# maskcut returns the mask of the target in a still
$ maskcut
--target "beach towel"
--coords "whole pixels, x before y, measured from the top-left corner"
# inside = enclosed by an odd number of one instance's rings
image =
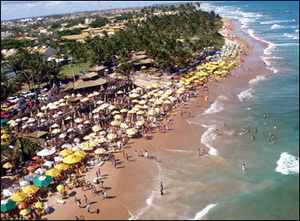
[[[55,202],[60,204],[64,204],[66,202],[64,200],[60,200],[54,197],[53,198]]]

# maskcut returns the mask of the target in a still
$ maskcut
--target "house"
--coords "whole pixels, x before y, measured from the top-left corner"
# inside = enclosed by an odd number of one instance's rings
[[[55,49],[50,47],[51,46],[46,46],[38,47],[36,46],[32,48],[29,47],[28,49],[30,54],[31,53],[38,52],[40,53],[46,58],[50,57],[56,54],[56,50]]]

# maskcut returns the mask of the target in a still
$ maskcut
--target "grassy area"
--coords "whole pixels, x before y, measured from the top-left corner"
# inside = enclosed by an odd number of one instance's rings
[[[85,62],[87,63],[75,63],[73,67],[74,67],[74,75],[79,74],[80,71],[85,71],[89,69],[90,67],[90,62]],[[60,72],[59,77],[61,78],[68,77],[66,78],[73,77],[72,69],[69,64],[63,66],[61,71]]]

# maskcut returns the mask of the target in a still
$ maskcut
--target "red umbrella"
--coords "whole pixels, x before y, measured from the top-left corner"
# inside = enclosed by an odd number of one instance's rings
[[[173,76],[174,79],[179,79],[181,77],[178,75]]]
[[[204,84],[204,82],[200,82],[197,84],[202,85]]]
[[[34,165],[27,167],[28,172],[29,171],[32,171],[40,167],[40,164],[34,164]]]
[[[25,202],[21,202],[17,204],[19,205],[16,207],[20,210],[27,208],[27,204]]]
[[[41,158],[37,156],[35,156],[31,158],[33,159],[31,160],[37,160]]]

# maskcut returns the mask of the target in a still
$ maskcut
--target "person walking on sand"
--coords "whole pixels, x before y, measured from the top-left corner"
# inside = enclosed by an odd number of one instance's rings
[[[85,203],[85,205],[89,204],[87,202],[87,198],[85,194],[84,196],[84,200],[83,200]]]
[[[80,208],[81,203],[80,199],[78,199],[75,195],[75,199],[74,200],[78,207]]]
[[[245,171],[246,169],[246,167],[244,163],[242,165],[242,170]]]
[[[86,207],[85,207],[88,213],[89,212],[90,214],[90,209],[91,205],[90,202],[87,206],[86,204]]]
[[[163,185],[161,181],[160,184],[160,191],[161,195],[165,194],[163,192]]]

